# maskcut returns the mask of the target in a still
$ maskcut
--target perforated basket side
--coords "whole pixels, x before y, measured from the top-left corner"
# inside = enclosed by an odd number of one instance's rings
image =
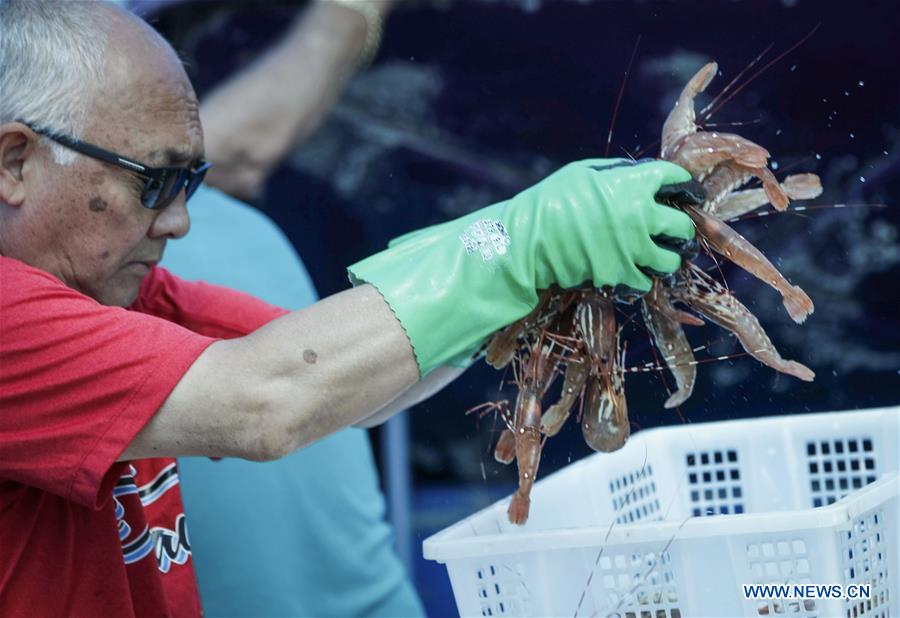
[[[899,616],[897,490],[897,475],[854,491],[836,504],[814,508],[810,460],[814,458],[824,473],[826,457],[831,457],[831,471],[852,471],[851,454],[857,452],[858,466],[880,475],[896,470],[900,437],[900,407],[882,410],[784,417],[677,427],[641,432],[617,453],[592,456],[538,482],[533,493],[532,516],[525,528],[508,524],[505,499],[426,541],[426,557],[446,562],[462,615],[617,615],[623,618],[782,614],[802,616]],[[861,603],[841,600],[743,599],[740,585],[776,583],[820,584],[869,582],[876,597]],[[815,443],[813,454],[801,447]],[[744,500],[744,514],[735,506]]]
[[[668,462],[655,468],[656,476],[662,480],[662,492],[668,496],[674,487],[679,488],[673,497],[662,502],[662,510],[670,520],[690,515],[703,516],[757,512],[774,512],[832,504],[839,498],[876,480],[880,474],[898,469],[898,445],[900,441],[900,406],[839,413],[812,414],[676,426],[643,432],[649,452],[666,454]]]
[[[577,551],[578,565],[582,568],[567,598],[561,598],[553,610],[564,612],[556,615],[581,616],[648,616],[664,618],[681,618],[691,615],[686,605],[687,600],[683,584],[685,578],[677,572],[684,546],[678,543],[642,543],[605,544]]]
[[[526,563],[532,565],[536,563],[536,557],[506,554],[501,556],[486,556],[481,558],[449,561],[447,567],[458,609],[461,616],[529,616],[534,596],[525,580],[525,574],[528,570]],[[538,591],[538,596],[544,591]]]
[[[791,449],[803,458],[796,471],[797,475],[793,485],[806,506],[817,507],[829,505],[852,492],[872,483],[884,473],[898,470],[898,455],[900,440],[900,406],[896,407],[826,415],[810,415],[817,417],[808,419],[803,416],[788,419],[792,433]]]
[[[861,613],[868,605],[856,606],[856,613],[863,616],[895,615],[897,592],[892,574],[896,566],[898,478],[895,473],[827,508],[709,518],[691,517],[681,522],[649,522],[633,525],[614,524],[589,528],[473,539],[468,557],[446,560],[461,615],[574,616],[679,616],[762,616],[786,613],[805,617],[846,615],[843,600],[743,599],[743,584],[849,584],[840,533],[854,520],[869,520],[860,531],[855,531],[853,557],[859,564],[853,574],[876,578],[872,593],[882,595],[872,609],[886,608],[886,614]]]
[[[730,539],[729,544],[738,585],[786,585],[831,584],[840,582],[840,567],[832,529],[828,528],[791,529],[789,530],[762,530],[756,533],[738,535]],[[810,618],[821,616],[834,616],[840,612],[839,601],[821,599],[773,598],[743,599],[740,587],[736,586],[734,592],[736,598],[742,598],[743,616],[763,616],[785,614]]]
[[[760,476],[765,474],[769,453],[760,454],[761,449],[768,451],[777,443],[783,451],[781,433],[777,424],[757,421],[738,421],[734,422],[701,424],[660,429],[647,432],[646,440],[651,451],[666,454],[667,462],[657,470],[661,485],[661,510],[666,520],[679,520],[687,517],[741,514],[758,510],[759,496],[750,490],[760,485]],[[790,490],[784,490],[785,495],[790,495]]]
[[[864,505],[858,510],[851,496],[849,520],[835,531],[839,549],[843,584],[868,584],[870,595],[868,599],[846,600],[843,605],[843,615],[847,618],[886,618],[900,615],[900,534],[900,518],[898,514],[899,497],[895,494],[892,499],[876,505]],[[894,483],[900,483],[895,476]]]

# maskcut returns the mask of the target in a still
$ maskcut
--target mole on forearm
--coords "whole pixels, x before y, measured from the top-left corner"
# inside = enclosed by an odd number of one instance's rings
[[[305,349],[302,354],[303,359],[306,363],[311,364],[316,364],[318,356],[314,350],[310,349]]]

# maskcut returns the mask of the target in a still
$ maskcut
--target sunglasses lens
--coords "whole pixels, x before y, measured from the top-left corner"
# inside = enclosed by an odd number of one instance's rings
[[[152,209],[159,208],[158,204],[162,187],[161,182],[156,178],[151,178],[146,181],[142,195],[142,204],[145,208]]]
[[[186,200],[190,199],[202,182],[210,166],[208,163],[204,163],[199,169],[190,173],[191,175],[186,188]]]
[[[184,175],[181,170],[173,169],[162,169],[160,174],[154,178],[149,179],[145,188],[142,203],[147,208],[157,210],[164,208],[173,202],[184,183]]]
[[[177,198],[183,188],[185,192],[186,200],[190,198],[202,182],[211,164],[203,162],[196,169],[176,168],[160,168],[156,176],[147,180],[142,197],[142,202],[145,207],[151,209],[161,209],[166,207]]]
[[[163,208],[172,203],[177,197],[184,185],[187,172],[186,170],[166,170],[163,177],[163,189],[161,193],[163,202],[157,208]]]

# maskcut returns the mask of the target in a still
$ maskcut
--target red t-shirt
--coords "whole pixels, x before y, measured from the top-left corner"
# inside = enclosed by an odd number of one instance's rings
[[[216,339],[245,335],[285,312],[242,293],[202,283],[186,282],[157,267],[143,281],[138,299],[130,310],[105,306],[73,290],[48,273],[0,255],[0,616],[198,616],[201,612],[174,458],[116,463],[117,458],[158,409],[193,362]]]

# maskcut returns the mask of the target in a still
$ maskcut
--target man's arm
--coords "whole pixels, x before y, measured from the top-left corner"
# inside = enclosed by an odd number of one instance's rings
[[[655,243],[654,238],[691,239],[695,232],[686,214],[653,201],[661,186],[691,179],[686,171],[668,162],[635,163],[619,160],[587,160],[571,164],[509,200],[406,237],[349,268],[351,279],[358,287],[277,319],[244,338],[214,343],[198,357],[154,417],[124,452],[123,459],[172,455],[234,455],[256,459],[277,458],[345,426],[355,424],[383,409],[425,374],[472,355],[492,333],[530,313],[537,304],[538,290],[557,285],[571,289],[591,280],[594,287],[623,286],[646,293],[652,283],[642,270],[671,274],[681,266],[681,256]]]
[[[205,138],[206,150],[214,164],[206,181],[227,193],[245,199],[253,198],[268,175],[289,150],[306,139],[321,123],[353,73],[366,39],[367,22],[361,13],[336,2],[319,0],[313,3],[294,23],[285,37],[256,62],[217,88],[204,99],[200,110]],[[385,17],[393,6],[395,0],[380,0],[368,2],[369,9]]]
[[[213,343],[198,357],[153,418],[124,451],[119,460],[167,456],[235,456],[264,461],[283,456],[341,428],[358,422],[395,399],[418,380],[419,370],[407,336],[382,296],[371,286],[365,285],[331,296],[310,307],[278,318],[246,337]]]

